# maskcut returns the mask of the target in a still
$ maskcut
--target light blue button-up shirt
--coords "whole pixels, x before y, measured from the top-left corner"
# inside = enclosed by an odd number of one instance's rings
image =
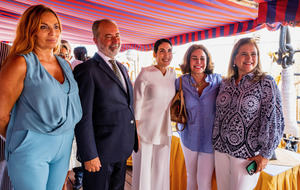
[[[222,81],[221,74],[210,74],[204,79],[209,84],[203,91],[200,97],[196,89],[192,84],[195,84],[195,80],[191,77],[190,73],[182,76],[182,87],[185,100],[186,109],[188,116],[187,123],[185,129],[181,132],[179,132],[181,140],[185,147],[186,147],[193,151],[209,153],[213,153],[212,134],[215,116],[216,108],[216,99],[221,81]],[[175,80],[176,90],[180,89],[179,88],[179,78]]]

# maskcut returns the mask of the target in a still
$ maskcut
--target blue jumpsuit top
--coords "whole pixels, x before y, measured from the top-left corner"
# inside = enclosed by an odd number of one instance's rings
[[[56,57],[63,71],[65,80],[63,84],[59,83],[53,76],[48,73],[39,61],[37,56],[33,52],[27,53],[29,54],[21,55],[25,58],[27,66],[27,70],[24,82],[23,90],[15,104],[11,113],[10,119],[7,130],[6,138],[6,157],[7,159],[10,144],[11,138],[13,132],[19,130],[31,130],[38,133],[53,135],[60,135],[74,130],[75,124],[82,118],[82,110],[79,97],[77,84],[73,76],[72,71],[68,63],[57,55]]]

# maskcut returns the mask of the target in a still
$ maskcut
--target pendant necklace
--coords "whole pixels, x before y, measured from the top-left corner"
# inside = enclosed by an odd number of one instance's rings
[[[194,77],[195,83],[193,83],[191,78],[192,76],[191,74],[190,77],[190,83],[194,88],[195,86],[195,88],[199,95],[201,95],[202,91],[208,84],[205,80],[206,76],[205,74],[203,78],[198,84],[196,81]]]

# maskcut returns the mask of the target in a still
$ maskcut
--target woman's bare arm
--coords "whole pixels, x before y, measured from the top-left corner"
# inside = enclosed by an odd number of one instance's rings
[[[6,133],[7,125],[9,121],[10,117],[10,113],[15,103],[19,97],[23,89],[25,76],[26,74],[26,63],[24,57],[20,56],[16,56],[8,61],[2,68],[0,72],[0,134],[4,137],[6,137]]]

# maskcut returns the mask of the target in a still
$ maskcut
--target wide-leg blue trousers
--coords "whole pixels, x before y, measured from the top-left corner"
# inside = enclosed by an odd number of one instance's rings
[[[8,173],[9,175],[15,190],[61,190],[65,180],[68,170],[71,150],[74,133],[73,129],[67,133],[60,135],[49,135],[23,130],[21,131],[15,131],[12,135],[11,142],[8,148]]]

